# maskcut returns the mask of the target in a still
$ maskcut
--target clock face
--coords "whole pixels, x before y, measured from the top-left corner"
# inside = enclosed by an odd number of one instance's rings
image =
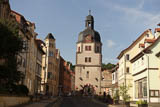
[[[91,35],[87,35],[85,38],[85,42],[92,42],[92,36]]]

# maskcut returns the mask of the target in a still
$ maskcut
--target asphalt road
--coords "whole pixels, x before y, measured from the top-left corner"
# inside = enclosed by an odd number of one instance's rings
[[[83,97],[66,97],[62,98],[62,99],[60,103],[59,102],[59,107],[108,107],[106,105],[99,103],[96,102],[91,99],[93,98]],[[56,106],[58,107],[58,105]]]

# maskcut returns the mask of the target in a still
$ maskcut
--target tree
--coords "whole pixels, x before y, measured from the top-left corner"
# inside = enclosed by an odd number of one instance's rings
[[[131,86],[130,85],[126,86],[125,85],[121,85],[119,89],[119,94],[122,98],[124,102],[125,104],[125,102],[129,102],[131,97],[130,96],[128,93],[129,90]]]
[[[23,48],[23,43],[22,39],[18,33],[19,32],[19,28],[17,23],[13,20],[3,19],[1,17],[0,22],[0,51],[1,49],[0,56],[0,61],[4,60],[3,63],[0,64],[0,89],[4,88],[8,91],[13,88],[11,87],[16,84],[21,80],[22,76],[23,76],[21,72],[17,70],[17,65],[18,67],[16,55],[17,56],[19,52],[20,53]]]
[[[73,72],[75,68],[75,65],[74,65],[70,62],[68,60],[67,64],[70,64],[70,68]]]
[[[109,70],[115,67],[117,65],[109,63],[108,64],[102,63],[102,69],[106,69]]]

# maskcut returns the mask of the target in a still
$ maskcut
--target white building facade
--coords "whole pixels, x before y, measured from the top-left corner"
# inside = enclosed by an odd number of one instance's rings
[[[134,69],[130,61],[130,60],[138,54],[145,48],[149,46],[153,42],[154,38],[155,38],[150,29],[147,30],[140,35],[130,46],[122,51],[121,52],[117,58],[119,59],[118,77],[118,86],[123,86],[121,85],[127,86],[131,87],[130,88],[128,92],[128,94],[129,94],[131,98],[130,100],[134,100],[133,83],[133,69]],[[144,46],[144,44],[146,41],[146,46]]]
[[[158,82],[160,81],[160,47],[160,37],[157,38],[154,43],[147,48],[146,48],[140,53],[132,59],[131,60],[133,68],[133,78],[134,86],[133,84],[134,94],[134,100],[138,100],[141,99],[146,100],[150,103],[160,102],[160,86]]]

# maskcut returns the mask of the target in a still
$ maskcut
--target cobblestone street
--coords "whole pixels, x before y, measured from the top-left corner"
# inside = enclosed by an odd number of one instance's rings
[[[26,104],[17,106],[15,107],[124,107],[124,105],[123,104],[113,105],[115,104],[109,105],[106,104],[106,103],[98,101],[99,100],[94,99],[91,97],[86,97],[75,96],[71,97],[56,97],[49,99],[39,101]],[[150,103],[148,107],[160,107],[158,103],[152,103],[151,105]],[[131,102],[130,107],[138,107],[138,105],[134,103],[132,103]]]

